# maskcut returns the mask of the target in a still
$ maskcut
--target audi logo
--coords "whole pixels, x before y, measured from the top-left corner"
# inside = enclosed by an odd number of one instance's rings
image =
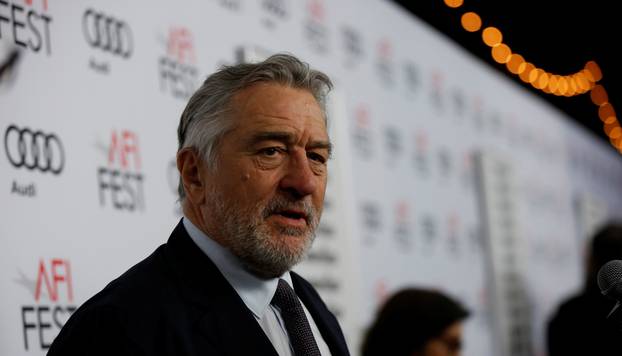
[[[59,174],[63,169],[65,161],[64,149],[60,140],[56,135],[32,130],[28,128],[19,128],[15,125],[11,125],[5,130],[4,141],[5,151],[9,161],[14,167],[19,168],[24,167],[30,170],[37,170],[43,172],[50,172],[54,174]]]
[[[121,21],[102,13],[99,13],[92,9],[88,9],[83,15],[82,24],[83,33],[87,42],[91,47],[96,48],[127,58],[131,56],[133,49],[133,40],[130,28],[125,22]]]

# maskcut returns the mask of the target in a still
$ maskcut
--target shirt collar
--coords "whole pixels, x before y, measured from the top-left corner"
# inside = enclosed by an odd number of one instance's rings
[[[183,224],[190,237],[194,242],[212,261],[241,298],[245,304],[253,313],[257,318],[261,319],[265,313],[277,289],[279,277],[267,280],[256,277],[245,269],[241,261],[226,248],[213,240],[192,223],[185,215],[183,219]],[[286,272],[282,277],[291,287],[292,283],[290,273]]]

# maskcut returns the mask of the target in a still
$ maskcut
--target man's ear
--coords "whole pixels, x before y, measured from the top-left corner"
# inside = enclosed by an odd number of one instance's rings
[[[205,164],[196,149],[188,147],[189,148],[184,148],[177,153],[176,161],[177,165],[185,192],[187,198],[193,205],[198,206],[204,204],[206,184],[204,174],[205,176]]]

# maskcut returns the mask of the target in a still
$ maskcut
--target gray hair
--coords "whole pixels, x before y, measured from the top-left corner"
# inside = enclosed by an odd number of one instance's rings
[[[276,54],[259,63],[246,63],[230,66],[224,66],[207,78],[199,89],[193,94],[181,116],[177,132],[178,136],[178,151],[189,147],[197,149],[200,156],[210,168],[214,170],[217,160],[217,145],[219,141],[232,127],[232,122],[226,114],[231,110],[230,104],[233,96],[244,89],[258,83],[275,83],[290,87],[309,91],[317,101],[324,114],[324,119],[327,120],[326,107],[326,97],[333,85],[327,74],[311,69],[308,64],[289,54]],[[184,201],[185,193],[181,179],[178,188],[180,201]]]

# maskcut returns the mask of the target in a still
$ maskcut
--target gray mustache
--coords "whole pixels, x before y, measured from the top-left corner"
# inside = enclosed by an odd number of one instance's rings
[[[286,198],[277,196],[269,202],[267,206],[264,209],[262,214],[263,218],[266,218],[273,214],[286,210],[295,210],[304,212],[306,221],[308,225],[315,222],[317,213],[312,205],[309,201],[292,201]]]

